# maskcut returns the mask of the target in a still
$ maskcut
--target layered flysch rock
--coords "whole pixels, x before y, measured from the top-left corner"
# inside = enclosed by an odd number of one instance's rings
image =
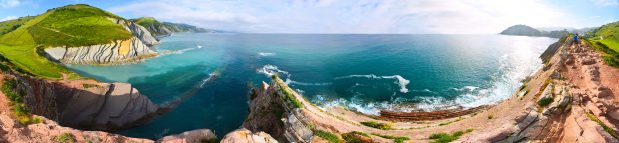
[[[68,64],[113,64],[130,63],[138,61],[142,59],[152,57],[158,54],[150,47],[159,43],[145,28],[134,23],[120,19],[108,18],[113,22],[122,26],[134,35],[132,38],[125,40],[112,41],[111,43],[98,45],[75,47],[61,47],[45,48],[44,50],[49,59]]]
[[[149,100],[148,97],[141,95],[138,90],[125,83],[101,83],[94,81],[77,80],[73,81],[50,81],[34,78],[15,76],[17,83],[16,91],[23,95],[25,103],[32,109],[32,113],[57,121],[60,125],[82,129],[112,131],[132,127],[144,123],[153,117],[158,114],[160,107]]]

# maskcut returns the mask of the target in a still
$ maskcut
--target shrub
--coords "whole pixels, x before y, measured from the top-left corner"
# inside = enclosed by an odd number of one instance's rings
[[[373,121],[370,121],[366,122],[362,122],[360,123],[366,126],[379,129],[386,130],[392,129],[392,126],[390,124],[384,123],[378,123]]]
[[[488,118],[489,119],[493,119],[493,115],[492,114],[488,115],[487,119]]]
[[[315,135],[328,141],[331,143],[339,143],[340,141],[340,140],[337,135],[334,134],[326,131],[320,130],[316,130],[314,131],[314,135]]]
[[[64,143],[72,143],[76,142],[75,136],[69,132],[67,132],[60,135],[56,136],[54,136],[52,137],[52,141]]]
[[[362,132],[355,131],[343,134],[342,135],[343,139],[347,142],[345,143],[371,143],[371,139],[370,141],[366,140],[363,140],[363,138],[359,138],[359,136],[366,137],[371,137],[367,134]]]
[[[616,138],[618,138],[618,136],[615,130],[609,127],[600,120],[598,119],[593,115],[589,113],[586,113],[589,119],[597,123],[608,133],[613,137]]]
[[[465,131],[458,131],[451,133],[453,134],[443,133],[437,133],[430,135],[429,139],[432,139],[431,143],[446,143],[459,139],[459,137],[466,133],[472,132],[474,130],[472,129],[468,129]]]
[[[546,97],[542,98],[542,99],[538,101],[538,105],[542,106],[543,107],[547,106],[553,102],[554,101],[553,97]]]
[[[406,137],[401,137],[389,135],[373,134],[374,135],[387,139],[393,139],[395,143],[402,143],[407,140],[410,140],[410,138]]]

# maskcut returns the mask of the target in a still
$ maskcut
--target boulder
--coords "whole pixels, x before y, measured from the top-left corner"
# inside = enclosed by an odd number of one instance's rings
[[[253,133],[250,131],[246,129],[239,129],[234,131],[227,134],[221,141],[221,143],[278,143],[278,141],[273,138],[268,134],[263,132]]]

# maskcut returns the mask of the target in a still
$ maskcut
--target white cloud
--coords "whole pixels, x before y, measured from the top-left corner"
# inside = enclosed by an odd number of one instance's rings
[[[0,7],[7,8],[9,8],[17,6],[21,3],[20,2],[19,0],[0,0]]]
[[[7,17],[0,19],[0,22],[11,20],[19,18],[15,16],[7,16]]]
[[[443,0],[385,0],[381,1],[369,0],[347,1],[323,0],[308,1],[304,0],[293,0],[289,1],[277,0],[210,1],[194,0],[177,0],[173,1],[155,0],[148,1],[144,0],[127,5],[111,8],[111,12],[129,14],[139,16],[151,16],[161,19],[174,22],[182,22],[204,27],[245,32],[304,33],[497,33],[509,26],[516,24],[525,24],[536,27],[547,26],[559,26],[565,18],[562,12],[549,6],[546,1],[536,0]]]
[[[619,0],[589,0],[591,1],[597,5],[601,6],[605,6],[614,7],[619,6]]]

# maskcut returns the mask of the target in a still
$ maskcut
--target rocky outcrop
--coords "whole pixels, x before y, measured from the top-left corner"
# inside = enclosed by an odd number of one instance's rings
[[[64,126],[90,130],[97,130],[112,131],[132,127],[148,121],[151,117],[155,116],[161,108],[157,105],[151,102],[147,97],[140,94],[138,90],[125,83],[101,83],[90,80],[52,81],[16,75],[15,77],[17,84],[15,91],[23,96],[25,104],[29,106],[33,113],[53,120]]]
[[[43,118],[43,123],[34,124],[26,126],[22,126],[15,120],[3,112],[0,116],[0,142],[19,142],[23,143],[28,142],[34,143],[39,142],[58,142],[62,141],[73,142],[86,142],[101,143],[105,142],[124,143],[152,143],[153,141],[147,139],[133,138],[123,136],[100,131],[83,131],[61,126],[54,122],[54,121]],[[61,136],[66,137],[61,139]]]
[[[124,27],[128,31],[135,35],[131,38],[124,40],[113,41],[107,44],[95,45],[76,47],[59,47],[45,48],[44,51],[48,59],[63,63],[72,64],[113,64],[130,63],[139,61],[142,59],[153,57],[159,54],[149,47],[159,43],[156,38],[151,35],[145,28],[132,22],[119,19],[109,18],[108,19],[115,23]]]
[[[273,138],[268,134],[263,132],[253,133],[250,131],[246,129],[239,129],[234,131],[227,134],[221,141],[221,143],[278,143],[278,141]]]
[[[167,143],[196,143],[200,142],[207,143],[212,143],[216,141],[217,139],[216,135],[210,130],[208,129],[198,129],[196,130],[195,130],[184,132],[180,134],[167,136],[160,139],[156,142]]]

